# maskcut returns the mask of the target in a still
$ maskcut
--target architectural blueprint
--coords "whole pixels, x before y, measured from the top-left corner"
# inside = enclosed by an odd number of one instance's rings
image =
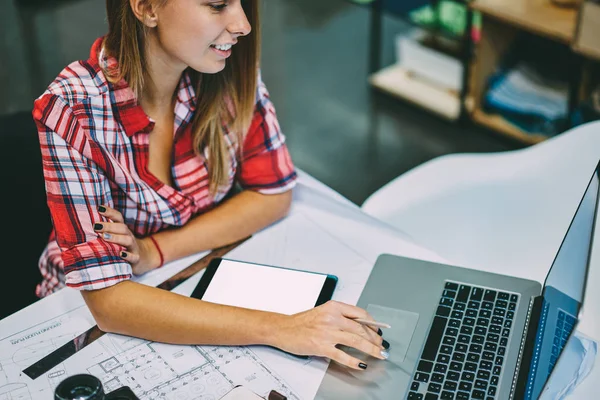
[[[52,399],[55,387],[66,377],[81,373],[89,373],[101,379],[107,392],[127,384],[142,399],[219,399],[236,385],[243,385],[262,397],[274,389],[294,400],[314,398],[328,366],[327,360],[317,358],[301,359],[272,348],[255,346],[249,347],[183,346],[158,343],[112,334],[106,334],[36,380],[32,380],[21,371],[95,324],[79,292],[66,288],[0,321],[0,400]],[[366,216],[357,207],[330,197],[318,190],[302,188],[296,192],[292,210],[286,219],[258,233],[226,257],[235,259],[334,274],[340,278],[334,296],[335,300],[355,304],[378,255],[384,252],[435,260],[438,256],[413,244],[409,239]],[[200,278],[200,272],[173,291],[189,296]],[[149,275],[141,282],[156,286],[165,277]]]

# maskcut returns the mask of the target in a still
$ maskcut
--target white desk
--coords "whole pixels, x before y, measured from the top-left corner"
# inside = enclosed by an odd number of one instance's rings
[[[359,208],[306,174],[301,173],[300,184],[295,191],[292,211],[286,219],[260,232],[226,257],[288,267],[334,273],[341,279],[334,299],[350,303],[356,303],[377,256],[383,252],[436,261],[445,261],[434,253],[417,245],[407,236],[361,212]],[[26,375],[19,375],[20,370],[29,365],[77,334],[89,328],[94,322],[79,293],[66,288],[0,321],[0,399],[5,393],[11,398],[49,398],[55,386],[68,375],[81,372],[102,372],[98,368],[107,366],[110,360],[99,363],[95,357],[101,357],[135,345],[138,341],[113,335],[106,335],[71,358],[51,372],[32,382]],[[278,351],[265,348],[252,348],[247,354],[252,353],[245,371],[240,377],[250,387],[260,382],[260,374],[268,370],[274,375],[277,382],[292,390],[296,398],[314,398],[328,365],[322,360],[313,358],[310,362],[283,355]],[[166,266],[162,269],[141,279],[142,283],[155,285],[200,258],[203,253]],[[590,288],[600,284],[600,269],[595,267],[591,274],[585,315],[599,315],[600,298]],[[582,394],[572,398],[594,398],[589,395],[600,377],[600,367],[596,366],[592,374],[577,391]],[[587,317],[580,327],[586,333],[594,338],[600,338],[597,322]],[[199,278],[200,273],[175,290],[180,293],[189,295]],[[180,346],[174,354],[185,357],[186,350]],[[181,378],[181,384],[194,384]],[[177,365],[174,355],[171,365]],[[156,380],[160,378],[154,370]],[[106,337],[113,338],[103,342]]]

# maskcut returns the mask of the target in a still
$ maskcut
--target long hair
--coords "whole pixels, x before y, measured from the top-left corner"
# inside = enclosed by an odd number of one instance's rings
[[[194,150],[202,156],[205,147],[208,151],[208,168],[211,193],[215,193],[221,186],[228,184],[230,155],[224,134],[224,128],[234,133],[235,146],[238,150],[243,144],[243,138],[250,126],[256,99],[257,79],[257,68],[260,58],[260,40],[259,7],[258,0],[241,0],[243,8],[253,30],[249,35],[240,38],[223,71],[215,74],[205,74],[189,69],[197,98],[196,109],[192,123]],[[124,79],[139,99],[147,74],[146,51],[145,47],[146,27],[135,17],[128,0],[106,0],[107,17],[109,30],[104,42],[104,48],[107,54],[117,59],[119,69],[104,72],[110,81],[117,82]],[[169,0],[154,0],[160,8]]]

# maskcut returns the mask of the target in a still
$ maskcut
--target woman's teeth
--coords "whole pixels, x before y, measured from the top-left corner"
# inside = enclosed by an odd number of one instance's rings
[[[217,49],[223,51],[227,51],[231,49],[232,45],[231,44],[228,44],[224,45],[212,45]]]

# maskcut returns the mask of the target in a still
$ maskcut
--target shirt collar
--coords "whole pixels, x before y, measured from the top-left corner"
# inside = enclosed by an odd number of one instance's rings
[[[152,130],[154,123],[143,110],[136,98],[135,94],[126,81],[123,79],[116,83],[112,83],[107,80],[112,106],[116,116],[123,127],[126,135],[130,137],[139,132],[148,132]],[[191,112],[195,111],[196,103],[196,97],[189,71],[187,69],[183,74],[178,86],[177,97],[177,102],[184,106],[185,110]],[[114,57],[110,57],[104,54],[102,43],[104,38],[102,37],[96,40],[93,45],[90,54],[90,61],[101,69],[109,71],[114,70],[118,68],[118,62]]]

